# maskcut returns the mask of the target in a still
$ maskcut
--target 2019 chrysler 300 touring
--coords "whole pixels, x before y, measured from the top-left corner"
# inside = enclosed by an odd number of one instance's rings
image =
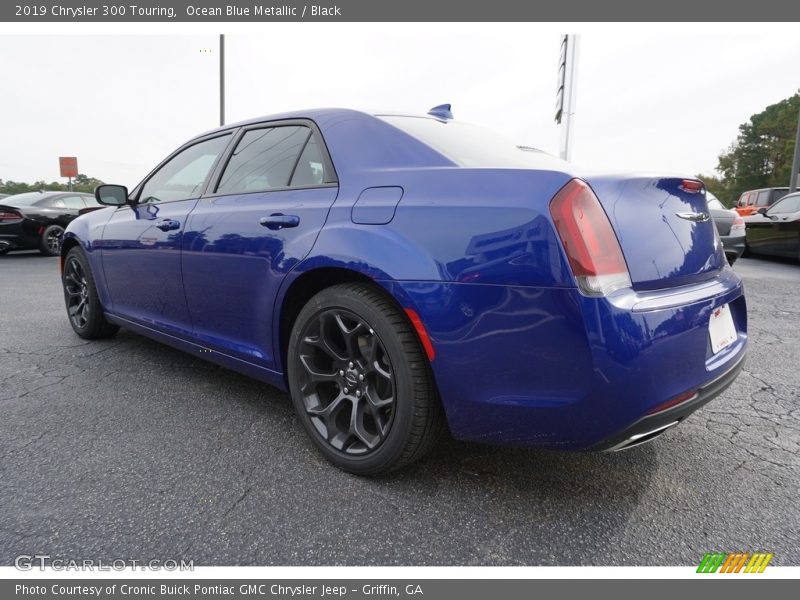
[[[62,245],[62,279],[69,323],[84,339],[111,336],[122,326],[289,391],[300,421],[319,450],[339,467],[357,474],[376,474],[406,465],[428,451],[446,427],[457,439],[571,450],[617,450],[650,441],[726,388],[741,370],[746,346],[746,311],[742,283],[727,263],[707,207],[703,184],[695,179],[669,176],[581,175],[565,162],[452,118],[448,104],[417,116],[325,109],[271,116],[226,126],[199,136],[176,150],[131,191],[121,186],[98,186],[96,200],[111,207],[79,217],[67,228]]]

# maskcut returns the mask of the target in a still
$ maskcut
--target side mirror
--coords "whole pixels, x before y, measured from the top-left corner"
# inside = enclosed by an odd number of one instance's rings
[[[126,186],[105,184],[95,187],[95,197],[98,203],[109,206],[122,206],[128,203],[128,191]]]
[[[757,214],[760,214],[766,216],[766,215],[768,208],[766,207],[761,207],[757,210]]]

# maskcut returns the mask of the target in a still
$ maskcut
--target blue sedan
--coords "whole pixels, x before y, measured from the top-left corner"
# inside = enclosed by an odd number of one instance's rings
[[[194,138],[165,159],[133,190],[111,184],[97,187],[96,199],[109,207],[80,217],[68,226],[61,249],[62,279],[69,322],[79,336],[90,339],[112,336],[121,326],[289,391],[300,421],[317,448],[339,468],[366,476],[396,469],[423,457],[446,430],[461,440],[571,450],[621,450],[654,439],[727,388],[742,368],[746,345],[747,318],[742,283],[728,265],[707,208],[704,184],[692,178],[644,175],[588,175],[551,156],[453,118],[447,104],[424,115],[373,114],[341,109],[324,109],[271,116],[226,126]]]

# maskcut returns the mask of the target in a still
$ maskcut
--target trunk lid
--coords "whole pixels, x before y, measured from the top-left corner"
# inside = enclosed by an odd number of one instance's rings
[[[607,213],[618,239],[629,270],[634,289],[656,289],[680,286],[707,280],[716,276],[726,264],[714,223],[710,216],[704,191],[692,192],[681,189],[685,178],[641,176],[606,176],[585,177]]]

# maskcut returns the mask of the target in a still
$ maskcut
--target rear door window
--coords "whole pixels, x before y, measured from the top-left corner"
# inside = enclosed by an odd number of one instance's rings
[[[306,155],[305,150],[311,134],[310,128],[300,125],[288,125],[249,130],[245,133],[238,143],[226,166],[216,190],[217,194],[237,194],[285,188],[289,187],[295,173],[301,154]],[[307,180],[314,175],[307,172],[314,161],[309,156],[308,163],[296,177],[297,181]]]
[[[757,198],[755,204],[758,207],[768,206],[770,202],[771,190],[763,190],[758,193]]]

